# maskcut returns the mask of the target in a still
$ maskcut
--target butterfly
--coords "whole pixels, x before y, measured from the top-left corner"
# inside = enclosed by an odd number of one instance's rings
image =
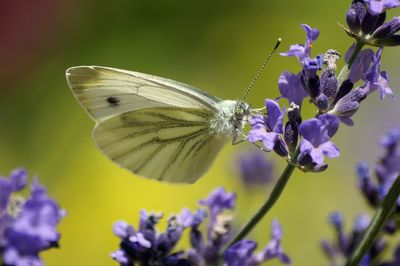
[[[176,81],[146,74],[113,68],[97,66],[78,66],[69,68],[66,72],[67,81],[75,97],[96,123],[93,133],[93,137],[100,150],[113,161],[137,175],[161,181],[180,183],[193,183],[206,172],[226,142],[231,138],[235,144],[239,136],[243,136],[242,130],[252,111],[248,103],[236,100],[222,100],[193,87]]]

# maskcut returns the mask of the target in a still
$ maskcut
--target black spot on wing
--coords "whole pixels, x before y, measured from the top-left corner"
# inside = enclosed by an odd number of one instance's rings
[[[112,107],[116,107],[119,106],[120,100],[118,98],[111,96],[109,96],[106,100],[108,104]]]

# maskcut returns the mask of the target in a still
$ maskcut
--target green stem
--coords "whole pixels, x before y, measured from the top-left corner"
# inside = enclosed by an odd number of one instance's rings
[[[338,76],[338,84],[340,84],[345,80],[347,79],[350,72],[351,67],[355,60],[365,44],[364,43],[360,41],[356,41],[355,47],[350,57],[348,62],[341,70]]]
[[[398,176],[389,191],[380,205],[364,235],[360,242],[354,250],[346,264],[346,266],[357,266],[365,254],[370,248],[373,242],[380,231],[387,221],[390,216],[400,194],[400,176]]]
[[[243,239],[261,220],[268,212],[274,205],[280,196],[284,189],[292,174],[296,167],[296,163],[299,152],[299,150],[297,150],[290,161],[289,161],[287,165],[276,184],[267,200],[239,232],[233,240],[232,240],[224,251],[224,252],[230,247],[237,242]]]

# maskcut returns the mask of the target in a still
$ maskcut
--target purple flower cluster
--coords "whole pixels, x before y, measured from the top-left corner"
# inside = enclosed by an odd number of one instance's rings
[[[400,0],[353,0],[351,6],[347,12],[346,17],[346,21],[349,28],[345,28],[348,35],[354,38],[359,42],[378,47],[387,46],[396,46],[400,45],[400,35],[396,34],[400,29],[400,17],[395,17],[390,21],[385,23],[387,9],[394,8],[400,6]]]
[[[380,144],[385,150],[385,154],[380,159],[378,163],[372,168],[376,178],[374,182],[371,173],[371,171],[366,162],[360,162],[357,167],[357,171],[359,187],[368,203],[374,208],[378,207],[397,177],[400,173],[400,128],[396,128],[388,131],[381,139]],[[392,219],[386,227],[389,232],[396,230],[396,222]],[[400,218],[400,197],[397,202],[396,213],[397,217]]]
[[[28,265],[37,266],[43,265],[39,255],[40,252],[58,246],[60,235],[56,229],[56,227],[65,213],[53,199],[49,198],[44,188],[40,186],[36,179],[31,186],[31,196],[25,201],[13,194],[22,190],[27,186],[27,172],[22,169],[17,169],[11,172],[9,178],[0,177],[0,252],[5,266],[24,266]]]
[[[304,24],[302,26],[306,33],[306,40],[304,45],[298,44],[292,45],[289,51],[280,55],[285,56],[293,56],[298,58],[303,69],[297,74],[284,71],[279,78],[279,87],[282,98],[286,98],[290,105],[288,110],[279,107],[278,101],[266,99],[266,115],[255,114],[250,121],[252,128],[248,134],[248,140],[252,142],[261,141],[267,151],[274,151],[289,160],[292,156],[297,156],[295,153],[300,137],[302,137],[299,148],[298,164],[301,170],[318,172],[324,170],[328,167],[324,162],[324,157],[333,158],[339,156],[339,149],[329,140],[339,128],[339,119],[336,115],[328,113],[334,107],[330,107],[330,103],[334,103],[338,93],[338,82],[334,73],[336,67],[335,63],[338,58],[338,54],[330,50],[325,56],[321,55],[315,58],[311,58],[311,46],[319,35],[319,31]],[[315,118],[303,122],[301,116],[301,108],[303,100],[307,97],[319,107],[320,114]],[[321,80],[317,73],[326,64]],[[288,119],[284,124],[285,115]]]
[[[376,177],[376,182],[374,182],[371,176],[371,171],[366,162],[360,162],[357,167],[358,183],[361,192],[368,202],[373,208],[377,208],[387,193],[394,181],[400,173],[400,129],[396,128],[388,131],[381,139],[380,143],[385,150],[385,154],[381,157],[378,163],[374,166],[373,171]],[[346,234],[344,228],[343,216],[340,213],[336,212],[330,215],[330,222],[333,226],[336,234],[335,241],[331,242],[324,240],[322,242],[322,247],[325,253],[329,258],[333,266],[341,266],[343,261],[345,261],[359,242],[370,222],[370,218],[365,215],[359,215],[356,219],[352,231]],[[388,248],[390,242],[384,238],[394,234],[398,228],[398,223],[400,216],[400,197],[391,218],[383,228],[381,233],[378,238],[374,240],[371,247],[363,258],[360,266],[395,266],[400,265],[400,242],[393,242],[398,246],[394,248],[394,255],[392,260],[388,262],[382,259],[382,255]]]
[[[305,43],[291,45],[289,51],[280,54],[283,56],[296,57],[300,64],[302,70],[295,74],[287,71],[281,73],[278,83],[281,96],[275,100],[267,99],[265,103],[266,114],[255,114],[250,121],[251,129],[248,134],[248,141],[253,142],[262,142],[265,151],[274,151],[279,155],[296,164],[303,171],[319,172],[327,169],[327,165],[324,161],[324,157],[333,158],[340,156],[339,150],[330,140],[338,130],[340,122],[350,126],[354,124],[352,117],[359,109],[362,101],[374,91],[378,91],[381,99],[394,95],[388,84],[388,75],[385,71],[381,71],[381,58],[384,46],[396,45],[396,41],[400,43],[400,35],[395,35],[400,28],[400,18],[396,17],[385,24],[386,9],[400,6],[399,1],[372,1],[354,0],[347,13],[348,33],[356,39],[356,44],[352,45],[345,55],[346,65],[337,76],[337,62],[340,58],[340,53],[330,48],[326,53],[313,57],[311,53],[313,44],[319,36],[320,31],[305,24],[301,25],[306,34]],[[301,116],[301,108],[306,97],[318,109],[315,118],[304,121]],[[282,98],[288,99],[289,108],[280,108],[278,100]],[[380,46],[376,53],[371,49],[362,49],[364,45]]]
[[[353,250],[360,241],[363,234],[367,228],[370,222],[370,217],[366,215],[360,215],[356,217],[352,230],[347,234],[344,227],[344,219],[341,213],[335,212],[330,215],[329,220],[334,229],[335,233],[334,241],[323,240],[320,245],[330,261],[330,266],[343,266],[345,261],[349,258]],[[398,264],[387,264],[387,262],[382,262],[380,257],[385,249],[387,243],[381,236],[373,242],[372,246],[359,264],[361,266],[367,266],[400,265]],[[400,262],[396,259],[397,263]]]
[[[199,205],[207,208],[200,208],[194,213],[187,209],[183,209],[178,215],[174,215],[169,218],[166,231],[162,233],[157,232],[156,226],[162,217],[161,214],[141,212],[138,230],[123,221],[116,222],[113,228],[114,234],[121,239],[120,249],[112,253],[112,257],[121,265],[125,266],[140,265],[215,265],[219,263],[229,266],[255,266],[272,259],[277,258],[285,264],[289,264],[290,260],[281,247],[282,229],[277,221],[273,222],[272,227],[271,240],[265,248],[255,254],[257,242],[249,240],[238,241],[223,254],[221,253],[231,239],[232,223],[233,216],[228,212],[235,207],[236,194],[226,192],[223,188],[217,188],[204,200],[199,200]],[[191,248],[175,252],[174,248],[180,239],[185,229],[189,230]],[[206,235],[202,232],[201,228],[207,221]]]

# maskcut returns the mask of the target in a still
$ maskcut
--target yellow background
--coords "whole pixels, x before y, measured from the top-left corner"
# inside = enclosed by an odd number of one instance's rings
[[[305,35],[299,24],[306,23],[321,30],[320,38],[313,46],[314,56],[332,48],[344,54],[351,42],[336,22],[346,23],[344,17],[350,1],[213,1],[209,0],[197,1],[94,1],[43,0],[7,3],[2,12],[0,54],[3,58],[0,64],[0,171],[5,176],[13,167],[26,166],[31,176],[38,175],[53,197],[57,199],[68,214],[59,226],[62,236],[59,249],[43,253],[46,265],[116,265],[108,255],[118,248],[118,240],[110,230],[114,221],[124,219],[136,226],[140,209],[163,211],[167,215],[184,207],[195,208],[197,200],[205,197],[215,187],[222,186],[238,194],[235,225],[239,227],[270,193],[271,186],[253,190],[244,189],[234,171],[234,162],[237,152],[250,146],[246,143],[233,147],[229,145],[224,149],[208,173],[193,185],[173,185],[146,180],[135,176],[115,165],[98,151],[91,139],[92,122],[73,97],[66,83],[64,72],[69,66],[84,65],[103,65],[138,71],[170,78],[191,84],[221,98],[235,99],[240,97],[278,37],[284,39],[280,51],[286,51],[291,43],[304,43]],[[398,99],[379,100],[378,93],[367,98],[354,118],[356,125],[350,128],[342,125],[334,140],[342,154],[340,158],[329,161],[329,170],[320,174],[304,174],[296,171],[282,197],[270,213],[250,236],[263,246],[269,239],[271,219],[278,218],[284,227],[284,248],[296,265],[328,265],[319,247],[320,239],[333,237],[326,217],[333,210],[343,210],[349,228],[356,213],[371,212],[357,190],[354,167],[360,159],[374,162],[382,151],[377,144],[379,135],[389,128],[400,125]],[[295,58],[285,58],[275,55],[248,97],[249,104],[261,108],[266,97],[273,98],[278,96],[277,80],[282,70],[299,71],[299,65]],[[399,95],[399,49],[387,48],[383,56],[383,68],[389,72],[391,85],[396,95]],[[274,155],[268,157],[276,162],[275,176],[279,175],[285,166],[281,159]],[[304,118],[311,117],[316,109],[306,102]],[[266,265],[281,265],[274,261]]]

